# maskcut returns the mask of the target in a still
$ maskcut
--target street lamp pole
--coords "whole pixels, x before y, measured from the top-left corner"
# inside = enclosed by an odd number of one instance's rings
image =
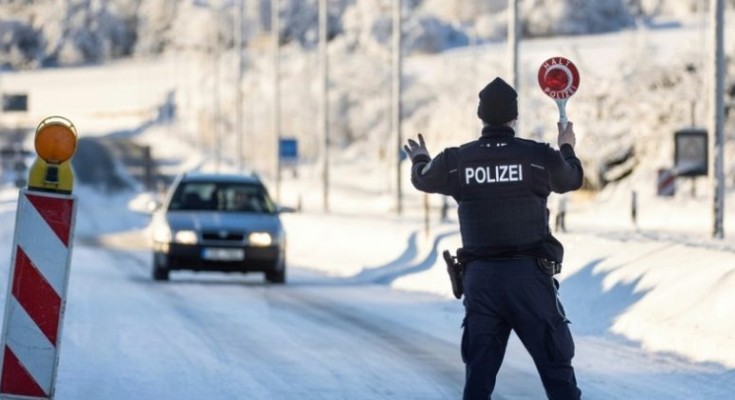
[[[220,0],[214,3],[215,11],[214,9],[215,24],[214,28],[213,61],[213,124],[215,155],[215,170],[219,172],[222,156],[222,137],[220,129],[221,124],[220,103],[220,67],[221,41],[219,28],[222,24],[222,1]]]
[[[401,216],[403,209],[402,180],[400,154],[403,140],[401,122],[401,87],[402,65],[401,52],[402,30],[402,15],[401,11],[402,5],[402,0],[394,0],[393,19],[393,30],[392,34],[393,44],[393,62],[392,91],[393,107],[392,124],[396,134],[397,145],[396,152],[391,156],[397,159],[396,165],[397,199],[397,214]]]
[[[519,92],[519,80],[518,61],[519,39],[519,9],[518,0],[510,0],[508,7],[509,7],[508,36],[508,44],[510,67],[510,80],[513,87]]]
[[[236,9],[235,38],[235,49],[237,65],[236,104],[236,140],[238,163],[238,168],[241,173],[244,169],[244,154],[243,141],[244,129],[243,106],[244,106],[242,85],[244,76],[243,53],[243,38],[244,16],[244,0],[237,0]]]
[[[710,22],[713,44],[711,56],[713,78],[711,90],[710,123],[710,130],[713,140],[710,139],[713,169],[714,215],[713,238],[724,239],[724,197],[725,193],[724,160],[724,81],[724,56],[723,35],[724,31],[723,0],[711,0],[710,7],[711,18]]]
[[[274,88],[273,111],[273,132],[275,141],[276,173],[276,201],[280,201],[281,177],[280,142],[280,74],[280,27],[279,14],[280,4],[279,0],[271,0],[271,17],[272,21],[271,25],[273,46],[273,82]]]
[[[321,90],[320,113],[320,120],[319,127],[321,139],[321,151],[323,166],[322,165],[323,181],[323,211],[329,212],[329,113],[328,90],[328,77],[329,73],[328,54],[328,14],[327,10],[328,4],[328,0],[319,0],[319,44],[320,60]]]

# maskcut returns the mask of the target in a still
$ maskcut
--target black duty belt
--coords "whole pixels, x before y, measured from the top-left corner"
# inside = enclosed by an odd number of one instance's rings
[[[487,262],[509,260],[524,259],[535,260],[539,268],[546,274],[550,276],[553,276],[561,272],[562,267],[562,263],[547,259],[534,256],[526,255],[479,256],[470,256],[464,255],[457,258],[462,265],[466,265],[472,261],[489,261]]]

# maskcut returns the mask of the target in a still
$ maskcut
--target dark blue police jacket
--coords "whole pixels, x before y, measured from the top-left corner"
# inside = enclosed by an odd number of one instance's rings
[[[543,258],[561,263],[563,258],[563,247],[550,232],[548,220],[547,198],[551,192],[564,193],[582,187],[583,169],[571,145],[565,144],[558,150],[551,148],[548,144],[517,138],[513,129],[506,126],[485,126],[479,139],[457,147],[446,148],[434,158],[419,156],[413,159],[411,180],[416,189],[429,193],[438,193],[451,196],[458,202],[458,214],[463,247],[459,255],[466,259],[487,259],[525,256]]]

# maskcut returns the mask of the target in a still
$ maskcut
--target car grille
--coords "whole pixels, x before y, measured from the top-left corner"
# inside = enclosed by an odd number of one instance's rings
[[[221,241],[235,241],[242,242],[244,239],[244,233],[240,232],[215,231],[214,231],[212,232],[203,232],[202,236],[204,240]]]

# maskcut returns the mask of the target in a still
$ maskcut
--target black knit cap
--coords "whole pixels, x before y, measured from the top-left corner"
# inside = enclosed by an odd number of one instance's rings
[[[517,92],[501,78],[497,77],[479,92],[480,101],[478,107],[477,114],[480,119],[490,125],[502,125],[518,117],[517,97]]]

